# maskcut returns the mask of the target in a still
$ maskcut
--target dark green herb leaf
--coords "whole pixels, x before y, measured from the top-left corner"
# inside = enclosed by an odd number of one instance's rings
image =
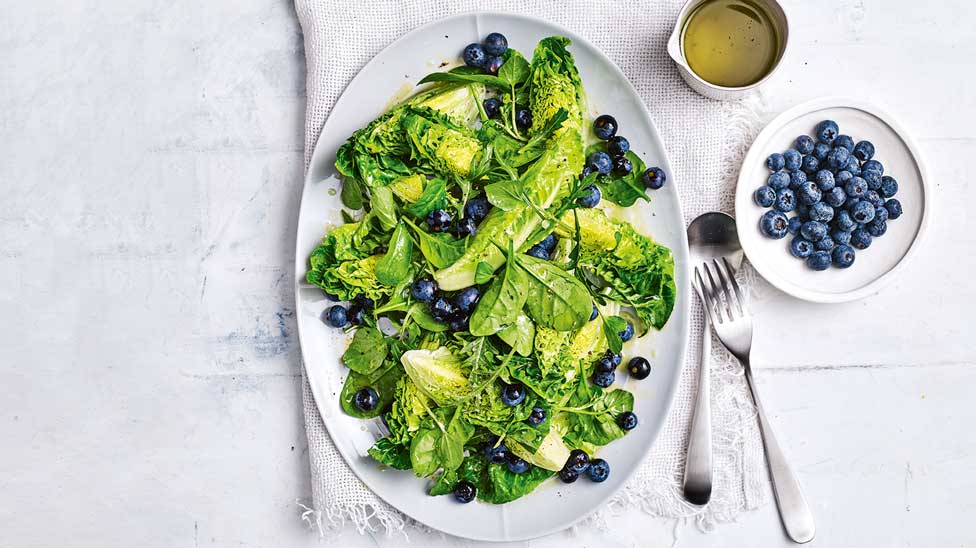
[[[619,316],[603,317],[603,328],[605,337],[608,343],[609,348],[615,353],[620,353],[622,349],[623,343],[619,333],[626,328],[626,320]]]
[[[578,329],[586,323],[592,311],[592,303],[589,292],[583,284],[571,274],[552,263],[527,255],[517,255],[517,263],[528,275],[528,297],[525,303],[527,313],[538,325],[561,331],[570,331]]]
[[[341,358],[343,363],[353,371],[359,373],[368,375],[380,367],[389,352],[387,341],[380,331],[372,327],[365,326],[357,329],[352,342]]]
[[[448,329],[447,324],[436,321],[430,313],[425,305],[418,303],[414,303],[408,310],[409,317],[413,319],[416,324],[429,331],[436,332],[442,332]]]
[[[340,197],[343,205],[353,210],[359,210],[363,208],[365,202],[361,183],[353,177],[347,177],[343,179]]]
[[[497,277],[479,301],[475,310],[470,319],[469,330],[473,336],[490,336],[513,324],[526,302],[527,294],[527,278],[523,270],[514,265],[512,260],[508,260],[503,276]]]
[[[521,183],[516,180],[508,180],[489,184],[484,187],[485,193],[488,200],[494,206],[506,211],[519,207],[525,204],[525,197],[521,190]]]
[[[457,239],[449,234],[443,233],[430,234],[410,222],[406,221],[413,229],[421,252],[427,260],[434,268],[441,269],[451,265],[465,253],[465,241]]]
[[[493,504],[501,504],[513,501],[531,492],[540,484],[554,475],[554,472],[534,466],[530,466],[529,470],[521,474],[512,473],[503,465],[488,465],[488,481],[484,488],[479,490],[478,499]]]
[[[527,81],[530,75],[530,65],[521,54],[513,50],[508,50],[511,52],[498,72],[498,78],[504,82],[512,86],[519,85]]]
[[[340,402],[342,410],[351,416],[359,418],[370,418],[378,416],[384,412],[393,402],[397,380],[406,373],[398,361],[388,359],[381,367],[369,375],[364,375],[351,370],[347,377],[340,395]],[[353,403],[353,398],[356,392],[367,387],[372,387],[379,394],[379,403],[374,410],[367,412],[360,411]]]

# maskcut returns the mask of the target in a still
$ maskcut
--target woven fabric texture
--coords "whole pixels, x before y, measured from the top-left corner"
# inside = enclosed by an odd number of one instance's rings
[[[404,33],[433,20],[472,10],[506,11],[543,17],[578,33],[603,50],[624,72],[644,101],[667,146],[674,172],[669,183],[677,187],[686,221],[710,210],[732,211],[734,183],[738,165],[755,132],[757,117],[747,103],[722,103],[700,97],[682,81],[664,47],[683,1],[679,0],[648,2],[619,1],[417,0],[380,1],[295,0],[304,35],[307,64],[306,163],[311,156],[316,140],[333,104],[359,69],[384,47]],[[723,350],[716,350],[712,362],[712,408],[715,476],[712,501],[703,509],[687,504],[680,495],[684,457],[695,398],[703,318],[696,302],[691,324],[690,342],[673,409],[648,458],[627,486],[607,505],[588,519],[598,522],[619,509],[634,505],[655,516],[695,520],[704,530],[733,519],[740,512],[763,505],[766,476],[754,408],[739,368]],[[309,448],[313,500],[303,517],[323,531],[351,523],[361,530],[372,529],[392,534],[417,525],[370,492],[353,474],[335,448],[319,414],[307,383],[303,383],[305,416]]]

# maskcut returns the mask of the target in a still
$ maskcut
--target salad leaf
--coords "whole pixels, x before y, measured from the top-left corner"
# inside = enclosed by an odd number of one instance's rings
[[[530,65],[521,54],[510,48],[506,53],[506,58],[504,63],[498,71],[498,79],[511,86],[521,85],[527,81],[530,75]]]
[[[341,358],[343,363],[353,371],[362,374],[369,374],[381,366],[389,351],[386,340],[382,333],[374,327],[364,326],[357,329],[352,342]]]
[[[397,217],[393,194],[392,190],[388,187],[380,187],[373,189],[370,204],[371,212],[384,231],[388,231],[397,226]]]
[[[606,390],[590,385],[585,380],[578,383],[577,388],[562,411],[568,414],[569,431],[565,436],[570,445],[575,446],[585,443],[602,446],[627,434],[617,423],[617,418],[624,412],[633,410],[634,394],[622,389]]]
[[[380,368],[367,375],[351,371],[347,377],[340,394],[340,403],[342,410],[351,416],[359,418],[370,418],[378,416],[389,407],[393,400],[397,381],[405,372],[395,361],[387,360]],[[360,411],[353,402],[353,398],[356,392],[367,387],[372,387],[377,393],[379,397],[379,404],[371,411]]]
[[[483,147],[472,130],[452,123],[444,117],[438,115],[433,110],[409,109],[400,121],[411,148],[411,159],[429,165],[435,172],[453,174],[460,177],[466,177],[470,172],[471,166],[480,159]]]
[[[419,197],[411,204],[404,209],[415,217],[423,219],[432,211],[439,209],[445,209],[448,204],[447,184],[443,178],[435,178],[428,181]]]
[[[426,415],[426,410],[430,408],[430,400],[413,382],[408,375],[403,375],[398,379],[395,387],[394,398],[390,411],[386,416],[386,423],[391,433],[389,437],[392,442],[409,445],[414,433],[420,428],[422,420]]]
[[[425,187],[426,179],[422,174],[413,174],[412,175],[399,177],[388,186],[394,194],[404,202],[411,203],[418,201],[421,197]]]
[[[553,429],[546,436],[535,451],[528,451],[518,442],[509,441],[508,446],[511,451],[521,458],[534,465],[544,469],[557,472],[563,468],[569,458],[570,450],[563,441],[561,434]]]
[[[464,459],[464,445],[473,434],[473,427],[464,420],[459,408],[439,408],[430,412],[429,417],[424,420],[424,424],[411,441],[410,458],[414,473],[419,477],[430,476],[441,468],[447,471],[455,470],[460,467]]]
[[[487,470],[488,479],[484,487],[478,491],[478,499],[493,504],[503,504],[517,499],[531,492],[543,482],[553,476],[554,472],[535,466],[530,466],[529,470],[521,474],[512,473],[503,465],[488,465]]]
[[[496,333],[501,339],[512,347],[519,355],[527,357],[531,355],[534,347],[535,333],[536,332],[535,325],[525,314],[519,313],[514,322],[506,328]]]
[[[408,233],[405,223],[399,223],[391,236],[388,246],[388,251],[376,263],[376,278],[383,284],[387,286],[396,286],[410,275],[413,250],[413,243]]]
[[[441,268],[451,264],[465,253],[465,241],[454,238],[450,234],[440,233],[431,234],[421,229],[408,221],[406,221],[413,229],[421,252],[430,264],[436,268]]]
[[[400,359],[404,369],[419,389],[440,405],[456,402],[466,396],[470,390],[470,385],[466,376],[461,372],[460,361],[447,347],[440,347],[434,350],[418,349],[405,351]]]
[[[426,306],[419,303],[414,303],[408,310],[408,316],[411,318],[422,328],[432,332],[442,332],[448,330],[448,325],[437,321],[433,317],[429,312]]]
[[[380,463],[395,469],[402,470],[407,470],[411,469],[410,451],[409,447],[393,443],[389,437],[379,439],[368,451],[368,454]]]
[[[504,211],[520,208],[526,203],[520,189],[520,183],[515,180],[508,180],[489,184],[484,187],[486,197],[492,205]]]
[[[609,349],[615,353],[620,353],[623,346],[623,342],[619,334],[626,328],[626,320],[619,316],[609,316],[602,319],[604,331]]]
[[[510,261],[503,275],[495,279],[478,303],[475,310],[470,319],[469,330],[473,336],[487,336],[492,335],[514,324],[527,299],[527,278],[521,269],[514,267]]]
[[[540,326],[547,327],[560,331],[570,331],[580,328],[587,322],[592,311],[592,302],[587,289],[577,278],[552,263],[527,255],[521,255],[518,259],[519,266],[527,273],[528,283],[528,295],[525,302],[528,315]]]
[[[628,151],[625,156],[631,161],[633,168],[626,176],[620,176],[613,173],[606,176],[600,176],[596,178],[596,184],[601,191],[603,198],[624,207],[632,206],[639,198],[650,202],[650,198],[647,194],[641,178],[646,169],[646,165],[641,158],[632,151]],[[586,153],[587,157],[592,153],[600,151],[606,152],[606,144],[602,142],[594,144],[587,148]]]

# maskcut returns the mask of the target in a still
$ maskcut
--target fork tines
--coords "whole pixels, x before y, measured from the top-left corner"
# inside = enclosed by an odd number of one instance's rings
[[[705,310],[713,324],[734,320],[736,316],[743,317],[745,313],[741,291],[735,277],[735,270],[726,257],[720,259],[712,259],[710,263],[707,261],[695,267],[695,280],[705,301]],[[705,277],[702,276],[701,270],[705,271]],[[715,283],[717,277],[720,283]]]

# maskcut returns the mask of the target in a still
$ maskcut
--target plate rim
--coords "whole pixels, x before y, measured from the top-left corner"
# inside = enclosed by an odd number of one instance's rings
[[[789,108],[774,117],[757,135],[742,162],[737,180],[734,201],[737,214],[746,209],[752,194],[748,187],[746,166],[761,160],[764,152],[761,148],[770,136],[791,120],[814,111],[826,108],[852,108],[866,112],[888,125],[905,145],[919,173],[922,197],[922,211],[917,232],[909,247],[894,266],[862,287],[839,293],[830,293],[804,288],[778,274],[763,260],[754,261],[754,257],[762,257],[762,252],[754,247],[755,233],[746,233],[754,223],[737,222],[737,232],[743,249],[750,263],[763,278],[782,292],[805,301],[826,304],[844,303],[858,300],[874,295],[892,280],[918,252],[927,232],[930,204],[930,188],[925,164],[917,143],[898,121],[885,110],[868,101],[844,96],[824,96],[807,101]]]
[[[605,64],[632,95],[638,99],[640,113],[653,139],[661,144],[661,164],[669,173],[673,173],[667,148],[643,98],[623,72],[601,49],[577,33],[543,17],[506,11],[473,9],[428,21],[403,34],[379,51],[362,66],[343,88],[319,131],[303,179],[302,195],[299,201],[299,216],[295,236],[296,247],[295,268],[295,310],[301,309],[301,282],[304,278],[298,275],[305,267],[307,260],[298,244],[301,240],[304,194],[311,186],[317,160],[321,162],[323,136],[329,121],[335,112],[335,105],[339,104],[349,89],[369,67],[404,40],[428,30],[431,26],[466,17],[495,16],[528,20],[554,29],[574,43],[585,45]],[[394,505],[373,490],[352,464],[360,456],[348,455],[341,444],[334,444],[348,467],[362,484],[382,501],[415,521],[447,534],[471,540],[493,542],[514,542],[534,539],[564,530],[587,518],[626,486],[640,466],[636,466],[624,472],[625,476],[618,486],[593,502],[591,509],[574,518],[561,520],[547,528],[516,536],[493,537],[473,535],[460,530],[446,530],[418,517],[411,509]],[[672,382],[662,387],[660,395],[665,401],[663,419],[656,424],[641,462],[649,456],[673,410],[688,347],[690,334],[690,281],[687,276],[676,276],[676,302],[668,324],[679,330],[676,353],[679,357]],[[680,226],[677,249],[672,249],[676,268],[679,264],[687,265],[689,258],[685,216],[677,189],[671,188],[676,203],[675,214]],[[318,391],[318,383],[308,382],[317,410],[330,437],[336,436],[323,410],[327,398]],[[303,334],[302,321],[297,321],[303,368],[307,377],[312,377],[307,366],[306,345],[302,344]],[[419,86],[414,85],[409,95],[415,94]],[[683,262],[678,256],[679,252],[683,253]]]

